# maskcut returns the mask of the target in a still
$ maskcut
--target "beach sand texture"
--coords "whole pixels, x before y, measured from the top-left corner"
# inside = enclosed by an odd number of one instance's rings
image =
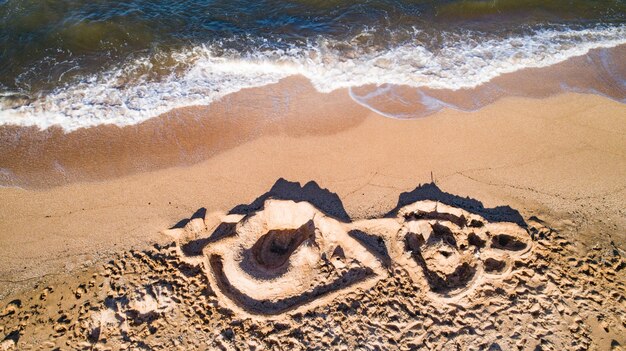
[[[142,135],[172,133],[179,147],[162,154],[168,144],[128,144],[93,156],[90,164],[80,152],[66,154],[67,180],[35,163],[23,165],[41,171],[40,182],[30,189],[0,188],[0,270],[2,306],[0,321],[4,349],[286,349],[539,349],[618,349],[626,344],[625,238],[626,218],[626,107],[602,96],[569,93],[538,99],[507,96],[473,113],[446,109],[425,118],[401,121],[382,117],[355,103],[341,90],[329,95],[315,92],[305,81],[295,77],[269,87],[245,90],[224,99],[213,107],[182,108],[139,127],[99,127],[101,133]],[[170,161],[195,145],[214,152],[173,168]],[[224,121],[209,112],[230,108],[241,112],[234,121]],[[285,90],[292,92],[290,103],[258,103]],[[146,171],[137,171],[135,162],[126,162],[135,153],[147,156]],[[106,156],[114,166],[111,174],[97,175]],[[242,133],[233,133],[233,122]]]
[[[196,213],[192,218],[165,232],[174,242],[142,251],[132,250],[119,253],[107,265],[44,284],[6,304],[1,317],[7,330],[11,330],[2,345],[8,350],[17,343],[20,348],[131,349],[139,345],[151,349],[282,349],[287,345],[296,349],[327,348],[470,349],[616,349],[623,341],[623,277],[619,274],[626,262],[615,244],[595,246],[583,256],[569,236],[533,217],[523,224],[503,221],[519,219],[519,213],[509,208],[479,208],[475,200],[440,193],[441,201],[421,200],[391,211],[385,217],[349,222],[329,216],[312,204],[341,212],[340,201],[328,191],[311,185],[300,194],[312,202],[261,197],[247,206],[237,207],[228,212]],[[403,195],[405,199],[434,191],[431,185]],[[277,188],[294,188],[294,184],[285,182]],[[482,215],[462,209],[471,207]],[[445,204],[453,201],[458,207]]]
[[[71,350],[413,351],[420,350],[626,351],[626,0],[367,0],[210,0],[178,1],[0,0],[0,351]]]

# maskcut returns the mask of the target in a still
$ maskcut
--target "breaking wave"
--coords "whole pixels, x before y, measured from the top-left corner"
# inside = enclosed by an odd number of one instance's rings
[[[140,58],[97,74],[81,77],[68,84],[37,96],[24,96],[17,93],[4,92],[0,99],[0,123],[45,128],[57,125],[68,131],[105,124],[123,126],[136,124],[177,107],[208,104],[228,94],[247,88],[270,84],[292,75],[306,76],[319,92],[329,92],[335,89],[373,84],[390,84],[453,90],[476,87],[500,75],[531,67],[546,67],[583,54],[593,49],[614,47],[626,43],[626,25],[607,26],[603,25],[585,29],[562,27],[526,31],[509,35],[496,35],[473,31],[458,33],[442,33],[436,45],[427,40],[428,36],[416,29],[411,33],[408,39],[393,45],[373,45],[367,42],[372,33],[365,31],[348,41],[341,42],[320,38],[301,46],[293,45],[277,49],[263,44],[245,53],[223,50],[219,42],[196,46],[154,56]],[[168,62],[164,68],[157,62]]]

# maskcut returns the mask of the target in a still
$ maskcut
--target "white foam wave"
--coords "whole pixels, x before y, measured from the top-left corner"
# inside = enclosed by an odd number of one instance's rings
[[[0,123],[47,128],[57,124],[67,131],[104,124],[123,126],[139,123],[176,107],[208,104],[223,96],[245,88],[261,86],[276,82],[285,77],[298,74],[307,77],[320,92],[328,92],[340,88],[384,83],[443,89],[458,89],[475,87],[503,74],[530,67],[543,67],[561,62],[571,57],[585,55],[590,49],[613,47],[626,43],[626,25],[585,29],[555,29],[535,31],[530,34],[513,36],[508,38],[476,40],[476,33],[448,41],[433,52],[417,41],[389,49],[370,52],[364,50],[348,56],[333,49],[335,43],[322,40],[306,48],[288,50],[260,51],[246,57],[231,58],[213,56],[211,47],[200,46],[178,52],[173,58],[186,64],[184,71],[154,80],[145,75],[133,76],[140,72],[150,72],[151,64],[148,59],[138,60],[118,69],[84,79],[77,83],[57,90],[19,107],[0,107]]]

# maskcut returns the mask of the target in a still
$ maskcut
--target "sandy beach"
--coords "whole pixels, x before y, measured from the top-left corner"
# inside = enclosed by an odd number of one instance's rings
[[[0,188],[0,293],[3,311],[0,317],[5,348],[132,349],[140,339],[146,349],[259,349],[372,348],[413,349],[419,345],[437,349],[617,349],[625,344],[626,313],[624,276],[626,237],[626,106],[599,95],[564,93],[544,98],[504,97],[472,113],[447,108],[421,119],[400,120],[383,117],[352,101],[346,89],[327,94],[318,93],[304,78],[292,77],[268,87],[243,90],[209,106],[179,109],[135,127],[94,127],[65,135],[59,130],[40,131],[2,127],[2,135],[17,134],[34,149],[32,159],[11,164],[22,186]],[[429,276],[429,243],[397,236],[421,223],[443,223],[457,242],[472,242],[471,217],[487,229],[480,240],[493,243],[481,252],[480,271],[440,273],[449,278],[435,285]],[[252,255],[276,284],[264,304],[246,284],[261,284],[260,274],[246,269],[236,251],[232,257],[213,243],[224,238],[226,248],[247,247],[273,229],[299,231],[275,235]],[[367,273],[345,273],[342,284],[317,281],[316,250],[330,250],[339,244],[344,249],[333,269],[340,273],[352,264]],[[305,272],[309,280],[329,288],[302,287],[304,294],[288,276]],[[270,249],[282,240],[291,243],[280,256]],[[261,218],[266,224],[245,229],[253,218]],[[224,227],[241,228],[234,234],[220,234]],[[474,258],[460,250],[461,263]],[[3,155],[4,163],[14,162],[15,155]],[[144,171],[137,167],[137,159],[145,159]],[[21,147],[14,148],[16,154],[28,155]],[[289,272],[277,273],[289,261]],[[410,252],[424,253],[413,261]],[[477,268],[472,261],[459,266]],[[54,161],[65,168],[54,170]],[[326,331],[314,328],[322,322]],[[366,324],[378,332],[369,334]]]
[[[137,350],[224,351],[450,351],[626,351],[626,1],[444,0],[286,0],[170,1],[0,0],[0,351],[45,350],[133,351]]]

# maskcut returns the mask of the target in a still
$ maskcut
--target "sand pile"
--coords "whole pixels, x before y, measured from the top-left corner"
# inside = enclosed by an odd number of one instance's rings
[[[599,247],[583,255],[574,250],[567,236],[535,218],[524,224],[488,220],[476,213],[430,200],[411,203],[382,218],[353,221],[335,218],[306,201],[266,199],[261,207],[245,213],[210,213],[190,219],[184,227],[167,230],[174,242],[145,252],[124,252],[104,267],[37,288],[29,295],[3,302],[0,323],[4,349],[79,349],[104,350],[157,349],[201,350],[206,349],[245,350],[320,349],[358,350],[393,349],[489,349],[556,350],[619,349],[624,346],[626,322],[625,253],[613,247]]]

